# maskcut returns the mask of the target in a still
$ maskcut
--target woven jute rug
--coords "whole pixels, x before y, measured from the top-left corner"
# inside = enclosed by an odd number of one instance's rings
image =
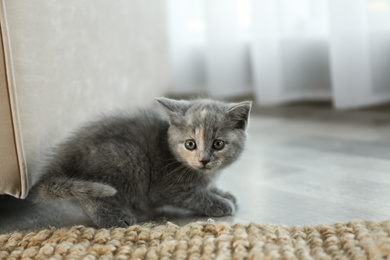
[[[220,223],[196,222],[180,227],[170,223],[163,225],[136,225],[128,228],[100,229],[89,228],[82,226],[75,226],[69,229],[62,229],[44,230],[34,233],[17,233],[0,235],[0,259],[168,259],[385,259],[390,257],[390,221],[365,221],[355,220],[348,223],[300,227],[268,224],[264,225],[253,223],[246,225],[237,224],[232,226],[226,223]]]

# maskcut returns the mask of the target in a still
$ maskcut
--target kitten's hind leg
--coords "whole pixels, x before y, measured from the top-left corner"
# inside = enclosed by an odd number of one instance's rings
[[[136,224],[136,219],[130,211],[131,210],[121,208],[115,198],[89,198],[87,199],[81,199],[79,200],[82,206],[87,214],[96,225],[101,228],[120,227],[127,227]]]

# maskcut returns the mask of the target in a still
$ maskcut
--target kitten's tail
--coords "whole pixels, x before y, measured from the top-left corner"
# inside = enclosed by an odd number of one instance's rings
[[[67,199],[71,198],[82,199],[93,197],[107,197],[112,196],[116,194],[117,190],[109,185],[101,183],[88,181],[76,180],[63,177],[55,177],[57,178],[43,179],[39,180],[31,189],[29,192],[29,197],[35,202],[44,202],[57,199]]]

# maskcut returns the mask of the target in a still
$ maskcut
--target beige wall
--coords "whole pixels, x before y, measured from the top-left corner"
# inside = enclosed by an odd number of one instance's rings
[[[165,1],[145,0],[43,0],[39,1],[23,0],[2,0],[5,15],[8,43],[11,48],[11,72],[19,111],[21,136],[29,179],[33,181],[42,159],[51,146],[81,123],[92,118],[103,111],[109,111],[117,109],[129,109],[135,106],[153,103],[154,97],[163,95],[168,92],[170,84],[165,9]]]

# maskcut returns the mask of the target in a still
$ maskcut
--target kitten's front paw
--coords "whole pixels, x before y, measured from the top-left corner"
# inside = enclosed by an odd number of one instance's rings
[[[96,225],[101,228],[108,228],[117,227],[126,228],[137,223],[136,218],[123,213],[124,214],[106,214],[108,215],[103,214],[98,217],[94,219],[93,219]]]
[[[135,224],[136,224],[137,221],[136,218],[132,217],[125,215],[127,216],[123,216],[120,220],[119,218],[118,224],[119,223],[121,227],[125,227],[126,228]]]
[[[229,192],[223,192],[221,195],[222,197],[227,199],[231,201],[234,205],[237,205],[237,200],[235,196]]]
[[[102,219],[96,223],[100,228],[108,228],[117,227],[126,228],[137,223],[135,218],[128,217],[124,217],[126,218],[118,219],[106,219],[104,220]]]
[[[219,199],[219,200],[214,202],[212,206],[208,209],[206,210],[205,214],[211,217],[218,217],[225,216],[233,214],[235,207],[233,203],[233,202],[228,199],[224,198]]]
[[[223,198],[230,200],[236,207],[237,204],[237,200],[236,198],[232,193],[223,191],[216,188],[212,188],[211,191],[220,196]]]

